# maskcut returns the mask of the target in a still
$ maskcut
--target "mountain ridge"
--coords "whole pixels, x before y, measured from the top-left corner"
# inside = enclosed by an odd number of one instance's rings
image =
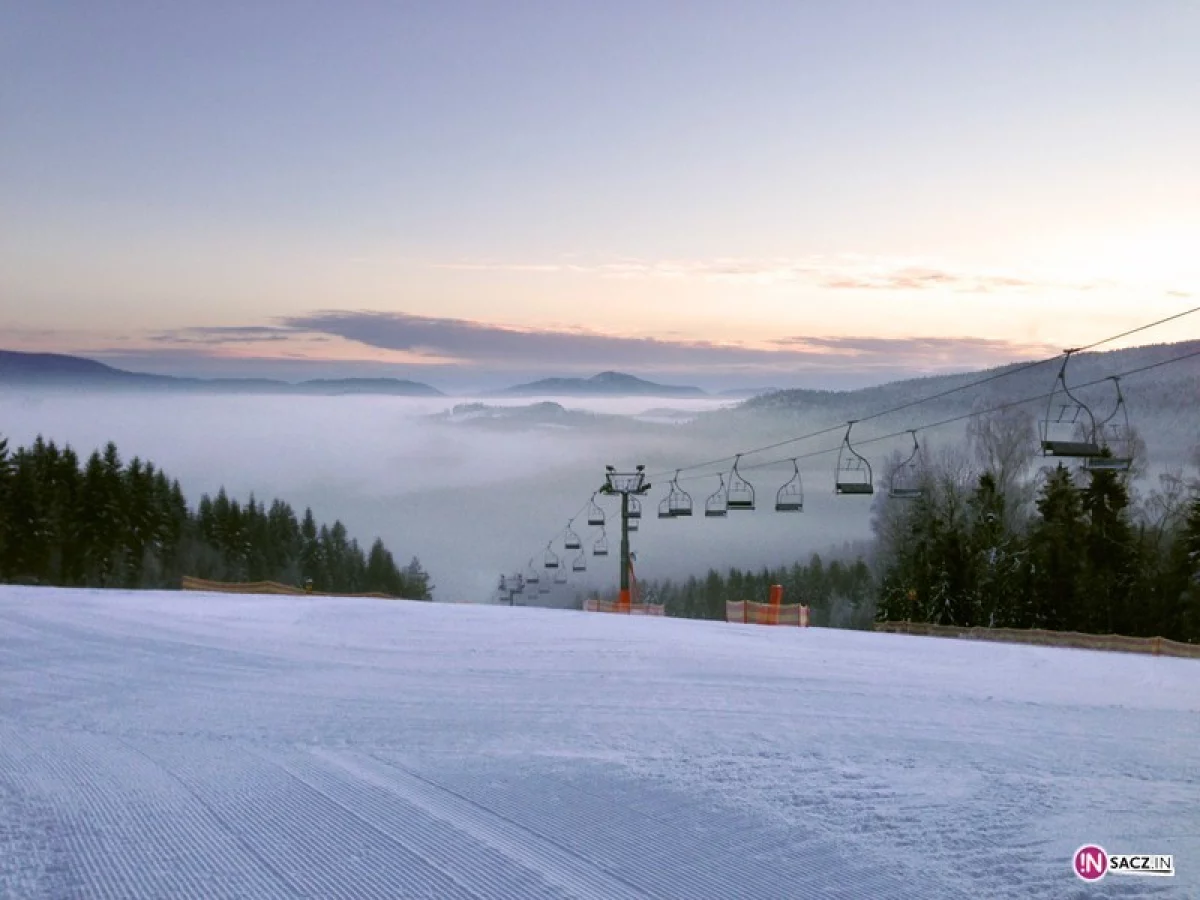
[[[30,387],[122,388],[152,390],[208,391],[238,393],[324,394],[328,395],[367,394],[406,396],[445,396],[443,392],[425,383],[395,378],[367,378],[313,379],[295,383],[263,378],[223,378],[205,379],[131,372],[87,358],[63,354],[0,350],[0,384]]]
[[[660,384],[628,374],[609,370],[587,378],[572,377],[568,378],[554,377],[512,386],[492,392],[492,396],[636,396],[685,397],[704,398],[712,395],[698,387]]]

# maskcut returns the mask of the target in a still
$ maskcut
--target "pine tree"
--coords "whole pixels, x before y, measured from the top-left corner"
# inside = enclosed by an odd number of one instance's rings
[[[1146,620],[1134,614],[1132,592],[1135,584],[1137,556],[1133,532],[1127,517],[1129,498],[1125,483],[1114,471],[1092,471],[1089,484],[1081,492],[1082,507],[1086,516],[1085,542],[1083,546],[1086,563],[1081,586],[1083,603],[1074,626],[1077,630],[1099,633],[1139,634]]]
[[[1173,636],[1190,643],[1200,643],[1200,492],[1191,502],[1187,520],[1177,539],[1173,554],[1174,562],[1175,585],[1178,591],[1176,626]]]
[[[1067,469],[1060,464],[1048,477],[1037,502],[1038,517],[1030,532],[1031,612],[1030,626],[1058,630],[1069,630],[1079,622],[1081,609],[1080,590],[1084,564],[1080,549],[1084,543],[1086,525],[1080,495]]]

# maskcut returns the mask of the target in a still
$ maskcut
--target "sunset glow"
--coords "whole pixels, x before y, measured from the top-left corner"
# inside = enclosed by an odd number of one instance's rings
[[[1198,303],[1200,283],[1200,7],[1186,3],[881,7],[756,4],[737,17],[680,6],[531,7],[509,14],[469,4],[299,12],[284,21],[263,9],[25,5],[0,12],[6,134],[0,145],[0,346],[93,356],[148,370],[228,372],[228,362],[298,361],[373,365],[400,373],[627,370],[769,374],[778,382],[826,366],[914,373],[995,365],[1085,342]],[[1196,336],[1186,319],[1138,339],[1168,342]]]

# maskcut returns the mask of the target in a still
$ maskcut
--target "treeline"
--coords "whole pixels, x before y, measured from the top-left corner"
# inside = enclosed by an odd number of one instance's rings
[[[429,577],[415,557],[402,569],[380,539],[365,551],[338,520],[331,526],[316,523],[310,508],[299,518],[285,501],[259,502],[252,495],[243,505],[222,490],[214,498],[204,494],[195,510],[190,509],[178,483],[152,464],[135,457],[125,464],[113,442],[84,461],[68,445],[61,448],[39,436],[30,447],[12,450],[0,439],[0,581],[19,581],[66,586],[128,588],[179,588],[183,574],[222,581],[274,581],[301,586],[310,578],[315,591],[335,593],[381,592],[414,599],[431,599]]]
[[[1185,478],[1182,471],[1160,475],[1157,488],[1142,496],[1132,494],[1128,474],[1055,465],[1030,473],[1041,458],[1032,418],[1011,412],[972,423],[967,448],[952,448],[924,464],[920,473],[922,495],[913,501],[880,500],[875,512],[876,568],[880,583],[877,618],[951,625],[1026,628],[1163,637],[1200,643],[1200,480]]]
[[[665,604],[667,615],[723,620],[726,601],[766,601],[771,583],[784,585],[784,601],[809,604],[812,625],[870,628],[875,621],[904,620],[945,625],[1028,628],[1167,638],[1200,644],[1200,448],[1196,448],[1192,469],[1159,474],[1153,489],[1137,494],[1131,485],[1144,476],[1145,446],[1135,437],[1134,471],[1125,473],[1054,464],[1042,457],[1034,417],[1016,408],[971,419],[965,441],[936,452],[924,447],[917,473],[922,493],[915,499],[889,499],[888,484],[907,454],[893,456],[878,479],[872,515],[874,539],[863,560],[824,563],[815,555],[809,563],[751,573],[734,569],[679,581],[647,581],[642,584],[644,600]]]
[[[704,578],[691,577],[683,581],[651,580],[640,583],[642,600],[665,605],[665,615],[678,617],[725,620],[727,602],[745,601],[767,602],[771,585],[783,586],[783,603],[804,603],[810,607],[810,624],[820,626],[870,628],[873,620],[875,583],[867,563],[860,558],[848,563],[834,559],[827,564],[815,553],[807,564],[797,563],[787,568],[764,568],[754,573],[734,568],[724,573],[711,569]]]

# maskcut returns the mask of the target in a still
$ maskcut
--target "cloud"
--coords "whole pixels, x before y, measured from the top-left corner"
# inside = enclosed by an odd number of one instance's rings
[[[853,358],[854,365],[919,366],[929,363],[974,368],[981,363],[1010,361],[1015,357],[1046,353],[1046,348],[978,338],[791,337],[762,346],[601,334],[592,331],[519,328],[467,320],[418,316],[402,313],[329,311],[281,320],[284,327],[306,334],[328,334],[379,349],[456,359],[467,365],[495,368],[542,368],[562,370],[589,370],[617,368],[696,370],[706,368],[758,368],[763,369],[842,368]]]
[[[179,345],[195,344],[209,346],[215,345],[289,341],[294,340],[296,333],[293,329],[276,326],[202,326],[185,328],[153,335],[149,338],[152,342]]]
[[[467,271],[549,274],[583,274],[622,279],[693,279],[720,282],[766,284],[803,284],[831,290],[883,290],[906,291],[940,289],[963,293],[985,293],[1039,289],[1083,291],[1095,289],[1097,282],[1061,282],[1023,277],[1011,273],[959,270],[948,266],[915,264],[911,261],[848,255],[814,256],[798,258],[736,258],[653,260],[630,258],[600,262],[519,263],[487,260],[432,264],[434,268]]]

